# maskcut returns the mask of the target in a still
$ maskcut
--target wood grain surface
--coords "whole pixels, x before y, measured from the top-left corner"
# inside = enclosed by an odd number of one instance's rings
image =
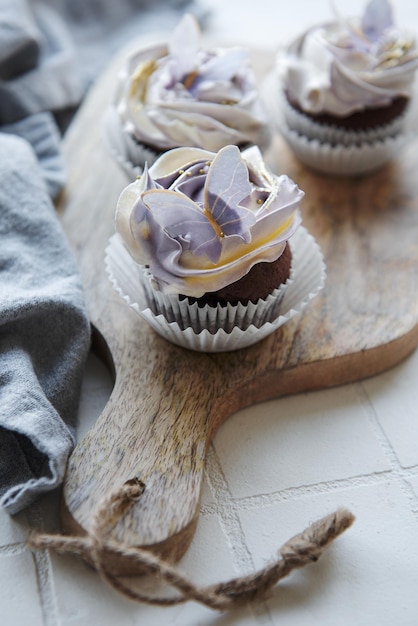
[[[174,561],[182,555],[192,539],[197,519],[206,450],[218,426],[236,410],[269,398],[346,383],[379,373],[399,362],[416,347],[418,340],[418,304],[417,293],[418,257],[417,142],[412,143],[389,165],[366,178],[331,178],[311,172],[295,159],[277,135],[265,159],[276,173],[288,173],[306,193],[302,208],[303,222],[319,242],[326,260],[328,276],[325,290],[301,313],[268,338],[248,349],[222,354],[199,354],[171,345],[153,332],[114,292],[104,271],[104,250],[114,229],[114,212],[119,192],[129,182],[105,151],[100,138],[100,117],[113,95],[116,70],[121,65],[121,55],[97,82],[68,132],[64,145],[70,178],[59,207],[63,226],[77,254],[96,340],[95,344],[114,370],[115,382],[110,400],[95,425],[76,448],[69,461],[64,488],[62,521],[65,531],[83,533],[88,526],[94,508],[106,492],[137,476],[145,485],[144,495],[116,525],[115,537],[133,545],[144,546]],[[273,58],[267,52],[253,54],[260,80]],[[117,572],[131,571],[123,562],[112,563]]]

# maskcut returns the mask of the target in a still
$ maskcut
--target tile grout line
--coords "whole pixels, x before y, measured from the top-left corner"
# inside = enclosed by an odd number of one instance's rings
[[[58,609],[52,567],[49,550],[35,551],[31,551],[35,568],[37,580],[39,599],[43,617],[44,626],[60,626],[60,620],[58,616]],[[38,529],[43,526],[43,519],[41,509],[37,503],[33,503],[27,511],[27,516],[29,527]]]
[[[363,383],[360,381],[354,385],[360,400],[361,400],[373,429],[386,457],[391,469],[391,473],[397,478],[401,486],[401,490],[409,501],[411,510],[418,520],[418,497],[405,476],[413,474],[410,470],[408,471],[403,468],[393,447],[379,419],[371,399]]]
[[[212,443],[207,451],[205,474],[211,492],[217,504],[216,511],[222,530],[227,541],[228,546],[233,558],[233,563],[238,574],[242,576],[242,572],[249,572],[254,571],[255,565],[251,554],[245,541],[245,537],[237,511],[232,505],[233,499],[219,459]],[[258,623],[268,626],[273,626],[273,622],[267,602],[262,602],[257,607],[253,607],[251,603],[247,605],[248,609]]]
[[[46,549],[39,552],[32,552],[32,556],[34,561],[37,576],[39,596],[44,622],[44,626],[60,626],[60,621],[58,617],[58,610],[56,600],[55,587],[53,582],[52,569],[49,552]]]
[[[326,481],[298,487],[291,487],[275,492],[270,493],[253,495],[244,497],[231,497],[231,501],[230,506],[237,511],[251,510],[255,508],[268,506],[293,499],[301,498],[331,493],[347,488],[355,487],[372,486],[384,482],[393,470],[385,470],[383,471],[360,475],[348,478],[337,479],[330,481]],[[202,509],[203,514],[209,513],[212,514],[216,512],[216,503],[215,506],[205,505]],[[418,465],[413,471],[418,475]]]
[[[253,560],[246,544],[244,534],[238,517],[235,511],[232,511],[231,504],[233,500],[218,457],[212,444],[208,450],[206,462],[206,475],[211,492],[214,497],[217,504],[216,513],[219,516],[221,525],[234,557],[234,563],[238,572],[243,569],[247,570],[254,567]],[[235,546],[237,537],[239,540],[240,549],[238,552]]]
[[[26,545],[24,542],[9,544],[0,546],[0,557],[16,556],[22,554],[26,549]]]

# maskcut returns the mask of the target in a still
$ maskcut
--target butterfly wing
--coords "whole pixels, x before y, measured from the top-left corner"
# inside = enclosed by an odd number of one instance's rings
[[[205,207],[210,213],[224,235],[239,235],[247,244],[251,239],[250,229],[256,220],[254,213],[240,204],[246,198],[250,195],[252,187],[249,181],[248,170],[236,146],[227,146],[219,151],[213,161],[207,176],[204,195]]]
[[[206,254],[212,263],[216,263],[219,259],[221,252],[221,243],[214,227],[197,204],[182,194],[167,190],[151,190],[144,193],[142,197],[144,203],[151,212],[154,219],[158,224],[171,238],[182,242],[182,247],[188,249],[197,256]]]

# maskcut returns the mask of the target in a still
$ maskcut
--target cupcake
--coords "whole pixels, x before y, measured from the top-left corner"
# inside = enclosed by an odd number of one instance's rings
[[[252,145],[267,146],[269,139],[268,126],[256,85],[254,74],[251,68],[248,51],[242,48],[201,48],[198,22],[192,15],[186,14],[173,32],[167,43],[141,48],[129,56],[119,77],[115,101],[107,111],[104,122],[104,137],[105,143],[130,176],[141,173],[146,161],[150,166],[160,154],[172,148],[186,146],[197,147],[216,152],[224,146],[232,144],[242,147]]]
[[[318,248],[311,237],[303,230],[299,252],[289,243],[301,228],[299,206],[304,194],[286,175],[276,176],[267,169],[256,145],[242,151],[230,144],[216,153],[196,148],[177,148],[165,153],[134,182],[127,186],[119,198],[116,213],[116,232],[107,251],[107,268],[113,283],[125,299],[162,335],[180,345],[198,350],[213,351],[229,350],[250,345],[273,331],[283,322],[282,300],[295,278],[295,267],[308,266],[308,278],[303,281],[302,295],[298,287],[289,302],[293,314],[320,290],[324,279],[323,261]]]
[[[381,166],[394,156],[411,135],[413,123],[409,109],[413,95],[415,73],[418,66],[418,56],[414,35],[395,26],[391,6],[388,0],[371,0],[365,8],[363,16],[358,19],[339,19],[313,27],[299,37],[279,56],[274,77],[269,77],[269,99],[274,92],[275,105],[271,109],[285,138],[300,159],[317,170],[337,174],[354,174],[365,173]]]

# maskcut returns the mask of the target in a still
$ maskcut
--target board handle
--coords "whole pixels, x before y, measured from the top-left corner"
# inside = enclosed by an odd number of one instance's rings
[[[191,352],[167,343],[149,331],[154,349],[147,351],[145,344],[138,357],[136,366],[132,368],[133,358],[129,359],[130,368],[120,367],[116,374],[115,385],[107,405],[95,424],[76,447],[69,460],[63,491],[62,524],[65,532],[81,535],[89,529],[93,513],[108,494],[128,483],[140,482],[143,486],[141,496],[118,521],[111,538],[129,545],[148,548],[163,558],[172,561],[178,560],[187,549],[193,537],[197,521],[207,448],[217,428],[237,408],[232,395],[229,401],[224,380],[215,362],[206,355]],[[122,562],[112,564],[116,574],[140,573]],[[162,342],[160,350],[154,343]]]

